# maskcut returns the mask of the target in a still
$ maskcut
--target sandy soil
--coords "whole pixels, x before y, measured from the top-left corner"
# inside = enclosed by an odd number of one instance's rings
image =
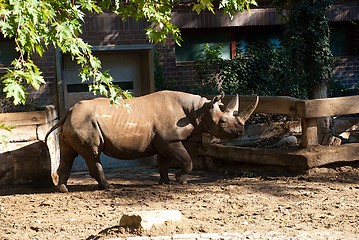
[[[148,169],[119,170],[106,173],[116,188],[108,191],[100,191],[93,180],[84,174],[73,174],[70,180],[69,194],[54,193],[52,188],[44,189],[35,189],[28,186],[0,187],[0,239],[101,239],[139,235],[154,236],[187,233],[243,232],[247,231],[260,232],[277,231],[286,236],[292,236],[304,233],[314,239],[354,239],[359,236],[359,168],[341,167],[334,169],[313,169],[308,174],[292,177],[266,177],[253,174],[245,174],[248,177],[199,171],[193,172],[189,185],[157,185],[158,175],[156,170]],[[176,209],[181,211],[184,217],[183,221],[178,223],[168,223],[160,227],[154,227],[151,231],[134,232],[118,226],[122,214],[133,210],[154,210],[157,209]]]

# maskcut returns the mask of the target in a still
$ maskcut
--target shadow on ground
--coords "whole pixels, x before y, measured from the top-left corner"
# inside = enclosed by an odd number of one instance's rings
[[[276,195],[300,190],[304,188],[311,191],[316,191],[316,189],[309,189],[305,187],[305,182],[329,183],[352,184],[359,183],[359,168],[348,166],[342,166],[331,168],[318,168],[309,170],[306,174],[294,175],[284,171],[280,172],[277,170],[272,172],[262,168],[257,170],[246,168],[233,172],[221,169],[222,172],[205,170],[201,171],[193,171],[189,176],[189,184],[185,185],[181,185],[175,182],[170,185],[158,185],[159,175],[157,169],[140,168],[130,169],[109,169],[105,171],[108,179],[112,184],[114,188],[108,191],[104,190],[102,194],[107,195],[119,194],[118,192],[129,194],[154,190],[159,189],[165,189],[169,192],[177,191],[190,192],[195,184],[205,187],[210,185],[222,187],[236,185],[259,192],[263,192],[270,195]],[[99,190],[95,180],[89,176],[87,172],[76,172],[71,175],[68,184],[68,188],[70,192],[89,192]],[[14,186],[10,185],[4,186],[0,189],[0,196],[5,196],[17,194],[37,194],[48,193],[61,194],[56,192],[56,187],[38,187],[28,184]],[[293,187],[287,187],[285,183],[295,181],[300,182],[301,186],[297,188]],[[175,169],[171,169],[170,178],[174,180],[174,175]],[[284,184],[278,184],[279,181]]]

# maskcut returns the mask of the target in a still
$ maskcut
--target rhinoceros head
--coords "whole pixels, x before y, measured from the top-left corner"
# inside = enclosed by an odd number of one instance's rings
[[[204,130],[209,133],[219,138],[226,139],[233,139],[239,137],[243,133],[244,129],[244,125],[256,108],[258,104],[259,99],[260,98],[256,97],[255,101],[245,108],[245,110],[239,113],[239,100],[238,93],[225,107],[221,100],[225,96],[223,94],[213,98],[209,104],[209,111],[203,116],[202,121],[204,121]]]

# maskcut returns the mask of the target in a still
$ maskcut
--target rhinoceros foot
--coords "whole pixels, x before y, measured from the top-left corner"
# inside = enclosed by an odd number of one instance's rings
[[[57,188],[58,192],[65,193],[69,192],[68,191],[68,188],[64,185],[66,184],[61,184],[57,186]]]
[[[161,178],[159,181],[159,185],[165,185],[163,184],[168,185],[172,185],[173,183],[173,181],[168,178]]]
[[[100,185],[100,183],[98,186],[99,190],[107,190],[112,189],[115,187],[112,185],[107,183],[107,184]]]
[[[182,173],[182,171],[180,171],[175,174],[176,181],[183,185],[186,184],[187,184],[187,175]]]

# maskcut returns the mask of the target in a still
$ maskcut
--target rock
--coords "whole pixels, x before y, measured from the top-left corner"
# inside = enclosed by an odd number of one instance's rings
[[[294,136],[288,136],[283,138],[277,143],[277,147],[286,147],[297,146],[298,144],[297,138]]]
[[[137,229],[142,228],[146,230],[150,229],[154,224],[163,224],[167,221],[180,221],[182,217],[182,213],[180,211],[176,210],[153,210],[151,211],[138,211],[130,212],[126,214],[123,215],[120,220],[120,226],[124,226],[133,227]]]

